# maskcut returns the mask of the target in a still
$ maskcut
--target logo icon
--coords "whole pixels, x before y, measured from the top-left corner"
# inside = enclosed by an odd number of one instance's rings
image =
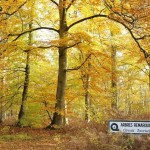
[[[118,125],[116,123],[112,123],[111,126],[111,130],[115,131],[119,131]]]

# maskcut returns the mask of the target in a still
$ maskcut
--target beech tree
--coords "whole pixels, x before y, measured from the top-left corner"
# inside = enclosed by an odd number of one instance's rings
[[[43,39],[50,35],[51,39],[36,41],[33,43],[33,47],[39,49],[37,50],[44,49],[58,50],[58,72],[56,96],[55,109],[51,112],[53,112],[48,128],[55,128],[65,125],[66,107],[65,105],[66,97],[65,93],[67,85],[67,77],[70,71],[74,70],[78,71],[80,69],[86,68],[84,73],[86,82],[84,82],[85,92],[85,99],[86,111],[89,109],[89,95],[90,83],[91,86],[103,89],[104,97],[102,95],[105,104],[105,99],[110,99],[113,101],[107,92],[111,89],[110,83],[112,80],[112,87],[114,90],[114,99],[117,100],[116,91],[116,79],[114,71],[115,69],[115,61],[116,49],[112,46],[112,64],[110,63],[111,57],[107,54],[107,50],[96,52],[96,47],[100,46],[96,40],[101,39],[96,37],[98,35],[96,30],[92,40],[87,33],[86,27],[92,29],[96,25],[101,24],[101,22],[108,21],[108,23],[113,22],[120,25],[121,30],[124,26],[124,30],[128,31],[135,43],[142,53],[149,68],[150,68],[149,59],[150,59],[149,48],[146,43],[149,39],[148,17],[149,11],[149,2],[144,3],[143,1],[133,2],[125,0],[113,0],[115,1],[107,0],[103,1],[93,0],[94,1],[88,0],[83,1],[79,0],[49,0],[40,1],[20,0],[18,1],[8,1],[6,6],[5,1],[1,1],[0,5],[2,28],[4,31],[6,22],[9,25],[2,37],[1,35],[1,53],[9,53],[7,47],[9,47],[12,53],[16,48],[25,49],[27,55],[26,59],[25,76],[24,89],[22,95],[22,102],[26,101],[29,81],[29,57],[31,51],[27,49],[31,42],[31,34],[35,33],[38,37],[39,32],[45,31],[45,35],[41,35]],[[87,52],[87,48],[91,49],[90,56],[85,57],[80,64],[73,68],[68,68],[68,52],[74,49],[78,50],[82,49]],[[29,20],[24,22],[25,28],[23,25],[22,17],[19,17],[19,14],[26,15],[35,1],[36,10],[33,16],[28,12]],[[101,71],[106,72],[106,77],[104,74],[97,84],[93,77],[97,77]],[[96,70],[97,74],[92,70],[96,65],[92,65],[93,58],[90,57],[94,57],[99,63]],[[24,45],[26,41],[25,36],[29,36],[29,41],[27,45]],[[19,114],[19,121],[22,117],[22,111]],[[90,27],[88,25],[88,21],[93,21]],[[108,34],[108,30],[102,29],[106,31],[102,35]],[[47,108],[48,100],[44,100],[46,103],[44,103]],[[11,28],[11,24],[15,24],[15,28]],[[108,44],[100,43],[108,48]],[[4,41],[5,43],[5,48],[2,48]],[[91,76],[92,81],[88,82]],[[95,108],[99,111],[101,108]],[[88,112],[85,113],[87,118]],[[109,45],[112,41],[108,41]],[[103,60],[107,57],[107,61]],[[105,82],[100,80],[105,79]],[[93,33],[90,30],[89,33]],[[110,78],[111,74],[113,78]],[[115,106],[116,108],[116,101]]]
[[[110,11],[110,13],[109,18],[121,24],[127,29],[131,36],[132,37],[142,53],[143,53],[145,60],[146,61],[149,68],[150,64],[149,65],[150,55],[149,48],[150,47],[146,46],[150,36],[149,33],[149,13],[150,15],[149,5],[150,5],[148,0],[144,1],[139,1],[141,0],[135,1],[137,2],[127,0],[119,1],[117,0],[113,1],[109,0],[105,0],[105,4],[106,6]],[[146,23],[146,26],[143,25],[143,21],[145,25]],[[139,30],[140,29],[142,30]]]
[[[20,126],[21,126],[21,119],[23,119],[25,112],[25,106],[26,108],[25,103],[27,101],[28,93],[30,76],[29,78],[30,74],[30,50],[28,49],[29,50],[25,50],[26,56],[26,63],[25,72],[24,87],[23,85],[22,100],[21,105],[18,116],[18,120],[17,125]],[[28,38],[29,43],[28,44],[30,45],[32,41],[30,40],[32,40],[32,36],[30,32],[29,35],[29,40]],[[29,23],[29,29],[33,28],[32,27],[32,23]]]

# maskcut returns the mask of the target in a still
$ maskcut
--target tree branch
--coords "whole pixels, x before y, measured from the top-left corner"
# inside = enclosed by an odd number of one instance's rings
[[[138,41],[139,39],[135,37],[133,33],[129,27],[125,24],[123,22],[119,21],[118,20],[114,18],[108,17],[109,19],[114,21],[124,26],[129,32],[131,36],[134,40],[139,48],[140,48],[141,52],[143,52],[145,59],[146,57],[146,61],[150,66],[150,62],[148,62],[147,58],[149,58],[150,56],[150,54],[147,52],[146,51],[140,44]]]
[[[108,16],[107,15],[97,14],[96,15],[90,16],[79,20],[75,22],[68,26],[68,30],[72,27],[84,21],[96,18],[101,17],[108,18]]]
[[[124,65],[129,65],[134,67],[141,71],[145,74],[149,76],[149,73],[145,71],[143,71],[145,70],[141,68],[132,64],[124,62],[121,62],[123,66]]]
[[[86,62],[91,56],[93,54],[89,54],[82,64],[79,66],[75,68],[67,69],[65,70],[68,72],[76,70],[79,70]]]
[[[150,37],[150,35],[145,35],[142,37],[136,38],[132,31],[133,30],[129,27],[128,26],[127,24],[132,25],[132,28],[134,28],[134,22],[137,21],[138,18],[135,18],[134,15],[130,15],[129,13],[129,15],[125,14],[122,13],[122,9],[121,12],[121,13],[114,11],[111,5],[108,4],[107,1],[104,0],[105,5],[109,10],[113,12],[113,14],[118,15],[116,16],[122,17],[120,18],[124,20],[123,21],[119,21],[119,19],[112,18],[108,16],[109,19],[114,21],[124,26],[128,31],[133,39],[136,43],[140,50],[144,55],[145,58],[148,65],[150,66],[150,54],[143,48],[139,42],[139,40],[145,39],[146,37]],[[126,23],[123,22],[125,21]]]
[[[143,52],[144,55],[148,64],[150,64],[150,62],[147,61],[147,57],[148,59],[150,56],[148,53],[148,52],[145,51],[143,47],[142,49],[142,47],[139,42],[138,43],[139,38],[137,39],[134,35],[131,30],[127,25],[120,21],[114,18],[112,18],[107,15],[97,14],[98,15],[94,15],[89,17],[84,18],[73,23],[69,26],[68,25],[68,30],[72,27],[84,21],[89,20],[95,18],[102,17],[107,18],[116,22],[123,25],[129,32],[132,37],[140,49],[142,53]]]
[[[57,7],[58,5],[58,3],[56,1],[52,0],[49,1],[53,2]]]
[[[79,42],[77,43],[76,43],[72,45],[65,47],[68,49],[73,47],[83,42]]]
[[[144,35],[144,36],[137,38],[136,39],[136,40],[140,40],[150,37],[150,35]]]
[[[4,14],[8,15],[9,17],[13,15],[20,9],[28,2],[26,0],[24,3],[19,6],[16,10],[11,13],[5,12]],[[9,18],[7,17],[1,20],[0,21],[0,22]]]
[[[39,46],[36,48],[46,49],[54,47],[57,47],[58,49],[58,46],[51,45],[49,46]]]
[[[52,120],[52,118],[49,111],[47,109],[46,111],[50,120],[51,122]],[[42,102],[44,103],[45,107],[47,107],[47,102],[46,101]]]
[[[26,1],[18,7],[14,12],[10,13],[5,13],[5,14],[10,16],[14,14],[28,2]]]
[[[150,54],[147,52],[146,51],[140,44],[138,40],[142,39],[148,36],[144,36],[141,38],[136,38],[130,28],[124,23],[118,20],[119,19],[112,18],[107,15],[99,14],[95,14],[97,15],[90,16],[79,20],[75,22],[68,26],[68,30],[72,27],[84,21],[89,20],[95,18],[102,17],[107,18],[118,23],[122,25],[127,29],[134,40],[139,48],[140,48],[141,52],[143,52],[145,59],[146,57],[146,62],[147,62],[149,66],[150,64],[150,63],[148,59],[150,58]]]
[[[75,1],[76,0],[72,0],[69,4],[67,8],[65,9],[68,10]]]
[[[29,33],[33,32],[34,31],[45,29],[54,31],[58,33],[60,31],[54,28],[44,27],[37,27],[39,28],[30,29],[32,30],[25,31],[19,34],[10,34],[7,36],[18,36],[12,41],[15,41],[23,35]]]
[[[51,45],[49,46],[39,46],[36,48],[40,48],[45,49],[54,47],[59,48],[61,48],[61,46]],[[66,49],[72,48],[73,47],[83,42],[79,42],[72,45],[68,46],[66,46]]]

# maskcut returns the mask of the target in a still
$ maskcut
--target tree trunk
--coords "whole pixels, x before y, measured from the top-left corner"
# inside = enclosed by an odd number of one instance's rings
[[[0,123],[2,123],[2,119],[3,113],[2,108],[3,110],[3,85],[4,87],[3,82],[3,78],[2,76],[0,89],[1,90],[0,93],[1,93],[0,106]]]
[[[90,121],[90,115],[91,103],[89,90],[90,86],[90,82],[91,78],[90,73],[91,65],[90,58],[88,58],[87,64],[84,65],[81,70],[81,77],[83,85],[83,87],[85,91],[84,101],[85,103],[85,121],[88,122]],[[83,60],[83,55],[81,56],[80,54],[79,58],[82,63]]]
[[[65,124],[64,112],[65,110],[65,102],[64,97],[65,93],[66,81],[66,75],[67,59],[67,50],[65,49],[61,49],[60,47],[59,52],[59,68],[58,77],[57,90],[56,97],[55,112],[53,116],[53,120],[52,121],[51,126],[57,126],[59,127]]]
[[[25,104],[27,100],[28,94],[29,85],[30,73],[30,50],[26,50],[25,53],[26,51],[26,62],[25,73],[25,77],[23,89],[22,96],[21,104],[18,116],[18,119],[17,126],[22,126],[21,120],[23,119],[25,114],[26,108]],[[32,39],[32,35],[30,32],[29,35],[28,40],[30,46]],[[32,23],[29,24],[29,29],[32,29]]]
[[[90,106],[91,108],[90,99],[90,95],[89,91],[86,91],[85,96],[85,120],[86,122],[90,122]]]
[[[3,114],[2,107],[3,109],[2,105],[2,101],[0,104],[0,123],[2,123],[3,118]]]
[[[47,127],[58,128],[62,126],[65,125],[66,121],[65,120],[65,99],[64,99],[66,83],[66,78],[67,60],[67,48],[64,44],[64,46],[59,47],[59,65],[58,76],[57,89],[56,96],[55,113],[53,115],[53,119],[50,126]],[[60,39],[64,38],[67,34],[67,30],[66,15],[66,11],[65,0],[59,0],[59,12],[60,24],[59,35]]]
[[[0,92],[1,95],[0,100],[0,123],[2,123],[4,118],[3,119],[4,114],[3,105],[5,104],[3,103],[5,100],[5,81],[6,83],[5,75],[5,71],[2,73],[4,73],[1,79]],[[5,62],[4,65],[5,67]]]
[[[117,109],[117,83],[116,68],[116,49],[112,44],[111,49],[111,62],[112,60],[111,67],[111,82],[112,96],[112,100],[111,105],[112,109],[118,110]],[[111,33],[112,38],[113,37],[113,33]]]
[[[21,121],[23,118],[25,114],[26,109],[25,111],[25,103],[27,100],[28,93],[29,83],[30,68],[29,60],[30,56],[30,51],[26,52],[27,56],[26,57],[26,62],[25,73],[25,77],[23,89],[22,98],[20,110],[18,115],[18,119],[17,126],[21,126]]]
[[[148,70],[149,68],[148,76],[148,80],[149,90],[150,92],[150,65],[147,67],[149,67]]]
[[[90,121],[90,109],[91,105],[90,96],[89,90],[90,82],[90,78],[91,78],[89,73],[91,66],[90,59],[88,62],[88,73],[84,76],[86,76],[85,89],[86,93],[85,94],[85,121],[88,122]]]

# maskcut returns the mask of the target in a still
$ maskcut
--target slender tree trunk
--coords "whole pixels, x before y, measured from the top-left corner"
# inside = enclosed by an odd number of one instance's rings
[[[85,96],[85,121],[88,122],[90,121],[90,110],[91,104],[90,106],[91,101],[90,100],[90,95],[89,91],[86,91]]]
[[[149,90],[150,92],[150,63],[148,67],[149,67],[149,73],[148,76],[149,74],[148,78],[149,76],[148,80]]]
[[[111,69],[112,73],[111,71],[111,82],[112,96],[112,100],[111,105],[112,109],[118,110],[117,109],[117,83],[116,68],[116,50],[115,46],[112,45],[111,48],[111,61],[112,59]],[[111,33],[112,38],[113,37],[113,33]]]
[[[90,80],[91,78],[89,72],[91,68],[91,64],[89,59],[88,64],[88,73],[84,76],[86,77],[85,86],[85,92],[86,90],[85,95],[85,121],[88,122],[90,121],[90,113],[91,103],[89,90],[90,84]]]
[[[20,126],[21,126],[21,121],[23,118],[25,114],[25,110],[26,112],[25,107],[25,103],[27,100],[28,93],[29,83],[30,68],[29,60],[30,56],[30,52],[29,51],[25,53],[27,54],[26,58],[26,62],[25,73],[25,77],[23,89],[22,98],[20,110],[18,116],[18,121],[17,125]]]
[[[0,123],[2,123],[3,117],[3,109],[2,111],[3,107],[3,103],[1,101],[0,104]]]
[[[57,128],[58,126],[58,128],[64,125],[65,125],[65,99],[64,99],[66,83],[66,78],[67,60],[67,50],[66,46],[61,46],[59,49],[59,63],[58,78],[57,89],[56,96],[55,113],[53,115],[53,119],[50,126],[47,127]],[[59,33],[60,39],[64,38],[67,34],[67,30],[66,15],[66,11],[65,0],[59,0],[59,8],[58,6],[59,11],[60,25]]]
[[[131,98],[132,97],[132,93],[134,92],[132,91],[132,86],[128,92],[128,115],[131,115],[133,110],[132,110],[132,105],[133,105],[132,98]],[[139,113],[137,112],[137,113]],[[138,111],[138,110],[137,110]]]
[[[64,123],[65,125],[69,124],[69,121],[67,115],[67,103],[65,99],[65,104],[64,117]]]
[[[3,109],[3,104],[5,103],[3,103],[5,100],[5,93],[6,95],[5,90],[6,79],[5,76],[5,71],[3,71],[1,80],[0,83],[1,81],[0,90],[0,95],[1,93],[0,100],[0,123],[2,123],[4,118],[4,113],[5,113]],[[4,61],[3,65],[5,69],[5,58],[2,58],[2,60]]]
[[[91,78],[90,73],[91,65],[90,58],[88,58],[88,60],[86,64],[82,67],[81,72],[81,77],[83,85],[83,87],[85,91],[84,99],[85,105],[85,121],[88,122],[90,121],[90,116],[91,102],[89,90],[90,86],[90,82]],[[79,56],[80,61],[82,62],[83,60],[83,54]]]
[[[2,123],[3,112],[2,108],[3,110],[3,85],[4,87],[3,82],[3,78],[2,76],[0,89],[1,90],[0,93],[1,93],[0,106],[0,123]]]
[[[111,55],[112,61],[112,72],[111,79],[112,77],[111,81],[112,95],[112,107],[113,109],[117,109],[117,84],[116,69],[116,51],[114,47],[112,47],[112,52],[111,50],[112,57]]]
[[[18,116],[18,119],[17,126],[22,126],[21,120],[23,119],[26,111],[26,106],[25,104],[27,100],[28,94],[29,85],[30,75],[30,50],[26,50],[25,53],[26,51],[26,60],[25,75],[24,84],[23,88],[22,97],[21,104]],[[28,37],[29,44],[30,46],[32,39],[32,35],[33,34],[29,33],[29,39]],[[29,24],[29,29],[32,29],[32,23]]]

